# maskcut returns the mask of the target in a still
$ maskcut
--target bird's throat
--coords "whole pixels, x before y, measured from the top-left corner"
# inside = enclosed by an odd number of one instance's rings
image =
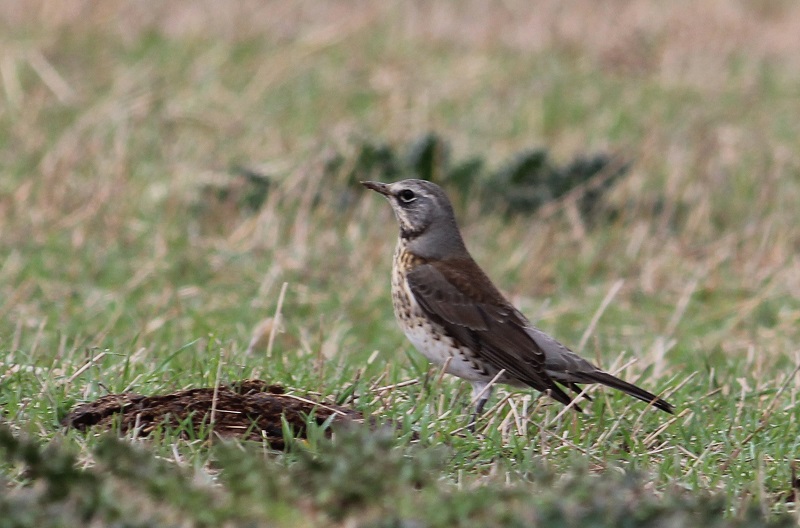
[[[415,229],[408,225],[404,221],[400,225],[400,238],[405,240],[409,242],[414,240],[424,234],[427,230],[427,226],[420,228]]]

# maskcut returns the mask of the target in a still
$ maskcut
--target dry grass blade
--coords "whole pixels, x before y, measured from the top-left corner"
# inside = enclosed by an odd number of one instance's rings
[[[214,384],[209,422],[209,426],[213,432],[216,421],[217,408],[221,378],[220,380],[223,362],[223,351],[220,347],[217,359],[217,368],[214,379]]]
[[[338,409],[336,409],[320,402],[318,402],[292,394],[284,394],[285,397],[294,399],[310,405],[324,409],[338,415],[343,416],[347,416],[348,414]]]
[[[371,393],[383,393],[392,391],[398,388],[419,384],[420,380],[416,378],[414,379],[404,380],[404,381],[389,385],[378,387],[370,390]]]
[[[582,352],[589,338],[595,330],[597,324],[605,311],[611,303],[624,284],[624,280],[620,279],[613,284],[602,301],[589,323],[581,338],[577,347],[577,351]]]
[[[76,371],[64,382],[68,385],[72,384],[73,382],[90,368],[96,364],[106,356],[108,352],[104,351],[92,357],[82,366]]]
[[[270,331],[267,347],[267,357],[271,359],[275,336],[280,326],[282,309],[285,296],[288,286],[288,282],[283,282],[278,299],[275,312],[273,319],[273,325]]]

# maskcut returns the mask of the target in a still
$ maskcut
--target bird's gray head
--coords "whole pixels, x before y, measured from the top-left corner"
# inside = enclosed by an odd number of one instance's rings
[[[364,186],[385,196],[391,204],[399,224],[401,239],[405,240],[411,251],[420,256],[429,258],[453,256],[462,251],[466,251],[456,223],[454,213],[449,200],[444,192],[438,185],[424,180],[409,179],[391,183],[384,183],[368,181],[361,182]]]

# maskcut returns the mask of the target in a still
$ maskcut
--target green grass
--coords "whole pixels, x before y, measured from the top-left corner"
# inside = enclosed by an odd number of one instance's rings
[[[791,488],[791,462],[800,458],[798,394],[800,347],[800,268],[797,264],[800,187],[797,57],[779,38],[800,15],[795,5],[707,7],[702,17],[644,0],[633,3],[653,24],[640,28],[631,12],[593,14],[583,3],[530,15],[523,9],[486,13],[477,5],[437,8],[388,3],[365,7],[355,16],[338,2],[318,11],[280,3],[229,10],[180,2],[149,10],[114,1],[95,11],[47,0],[0,9],[0,426],[32,442],[23,457],[10,439],[0,447],[1,513],[13,509],[22,525],[74,525],[88,510],[95,526],[127,519],[131,524],[204,525],[367,526],[541,524],[615,526],[626,516],[656,525],[684,512],[683,524],[755,526],[798,522],[784,498]],[[432,369],[406,342],[392,319],[388,279],[396,227],[386,202],[344,184],[363,142],[403,147],[431,129],[450,142],[455,161],[478,157],[493,171],[522,149],[545,147],[559,165],[588,152],[613,151],[632,163],[607,200],[618,216],[589,228],[562,203],[529,217],[484,213],[473,195],[457,211],[469,249],[498,285],[541,327],[608,369],[653,391],[665,392],[678,409],[675,419],[613,392],[596,389],[586,417],[569,414],[532,392],[498,390],[475,436],[463,431],[469,409],[469,387]],[[314,438],[283,455],[253,447],[184,440],[173,430],[142,442],[133,450],[102,437],[61,430],[59,420],[74,404],[124,390],[154,394],[257,376],[308,394],[335,399],[355,383],[356,408],[400,427],[392,437],[353,435],[331,444]],[[257,211],[247,205],[236,166],[254,167],[275,182]],[[254,329],[275,314],[282,285],[287,287],[271,358],[264,347],[246,353]],[[735,42],[698,24],[699,18],[741,28]],[[617,280],[622,285],[584,341],[584,334]],[[38,448],[63,465],[48,469],[35,460]],[[55,498],[44,490],[55,478],[67,487]],[[482,33],[488,21],[509,32]],[[337,171],[324,170],[336,156],[343,160]],[[210,185],[230,191],[226,197],[207,192]],[[363,480],[375,493],[349,489]]]

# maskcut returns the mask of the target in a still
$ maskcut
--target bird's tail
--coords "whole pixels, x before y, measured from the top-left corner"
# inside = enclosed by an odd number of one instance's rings
[[[674,406],[661,398],[635,385],[631,384],[603,371],[598,370],[585,375],[593,381],[618,390],[652,405],[657,408],[671,414],[674,414]]]

